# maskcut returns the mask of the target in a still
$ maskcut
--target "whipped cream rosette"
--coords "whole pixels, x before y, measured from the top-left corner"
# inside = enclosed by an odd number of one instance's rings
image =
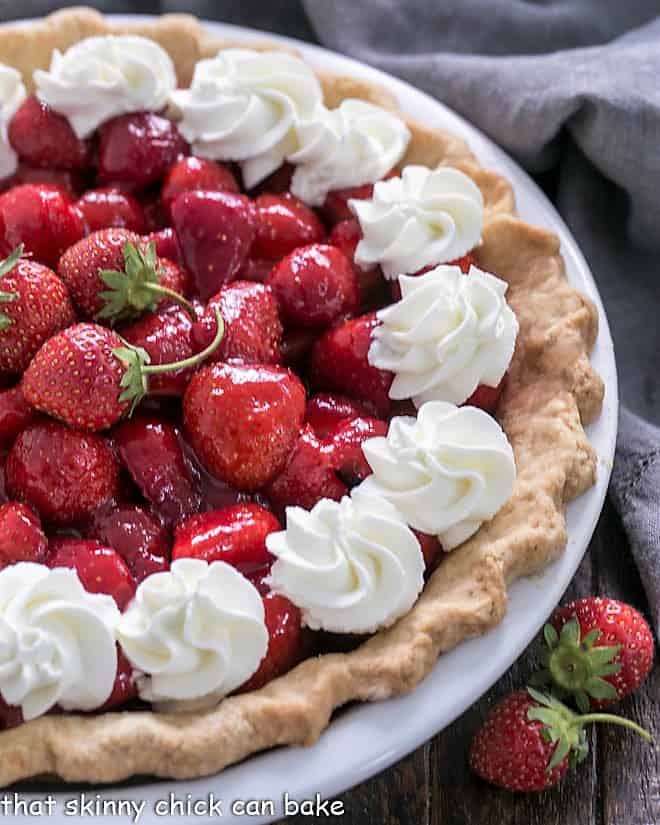
[[[8,133],[8,126],[11,119],[25,99],[26,91],[19,72],[11,67],[0,64],[0,179],[7,178],[15,172],[18,165],[17,155],[9,142]]]
[[[76,135],[81,138],[87,137],[106,120],[122,114],[139,111],[159,111],[165,107],[171,94],[176,87],[176,76],[174,66],[167,52],[153,40],[133,35],[89,37],[77,43],[63,54],[56,49],[53,53],[49,71],[37,70],[34,74],[38,97],[55,110],[68,118]]]
[[[481,236],[484,207],[482,193],[473,180],[459,170],[448,167],[441,167],[434,170],[419,165],[409,165],[404,168],[401,176],[377,182],[370,200],[349,200],[349,205],[359,221],[363,237],[357,245],[355,256],[356,263],[365,269],[379,263],[386,278],[394,279],[401,274],[413,274],[427,266],[453,261],[463,256],[477,245]]]

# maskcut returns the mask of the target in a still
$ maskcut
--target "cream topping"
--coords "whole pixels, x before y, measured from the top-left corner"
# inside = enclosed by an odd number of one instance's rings
[[[19,72],[11,67],[0,63],[0,179],[7,178],[15,172],[18,165],[18,158],[9,141],[8,134],[8,124],[26,97],[26,91]]]

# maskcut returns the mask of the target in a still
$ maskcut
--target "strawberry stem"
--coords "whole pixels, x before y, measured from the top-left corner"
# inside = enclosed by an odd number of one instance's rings
[[[214,338],[210,344],[201,352],[187,358],[179,361],[161,365],[149,365],[142,368],[143,374],[147,376],[181,370],[195,366],[208,358],[218,347],[224,336],[224,322],[220,313],[219,309],[215,306],[214,311],[216,319],[216,333]]]
[[[24,253],[24,244],[19,244],[7,258],[0,262],[0,279],[11,272]],[[0,304],[12,302],[18,300],[19,296],[17,292],[0,291]],[[11,326],[13,322],[11,318],[5,313],[0,313],[0,332],[4,331]]]
[[[635,732],[648,742],[653,742],[652,735],[646,730],[631,720],[624,717],[620,717],[613,714],[599,713],[588,713],[576,717],[575,724],[583,725],[594,722],[597,723],[609,723],[618,725],[629,729]]]
[[[160,284],[150,283],[146,283],[141,286],[153,294],[169,298],[180,306],[183,310],[187,312],[193,322],[198,321],[193,304],[183,296],[171,289]]]

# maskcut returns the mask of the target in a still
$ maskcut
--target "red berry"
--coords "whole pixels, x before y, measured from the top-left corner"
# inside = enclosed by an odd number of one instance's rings
[[[16,502],[9,502],[0,506],[0,569],[14,563],[24,561],[42,563],[46,557],[48,546],[47,538],[42,530],[39,518],[31,509],[24,504]]]
[[[170,540],[167,531],[158,518],[143,507],[130,504],[123,504],[99,511],[95,514],[86,532],[88,537],[114,549],[126,563],[136,582],[140,582],[150,575],[167,570],[170,562]]]
[[[0,449],[9,449],[18,435],[29,425],[35,422],[39,414],[25,401],[21,385],[0,391]]]
[[[310,329],[290,327],[284,331],[281,350],[282,352],[282,362],[288,366],[295,367],[300,371],[304,371],[306,367],[306,362],[314,344],[317,339],[317,331]]]
[[[107,701],[97,710],[97,713],[103,713],[111,711],[127,703],[136,698],[138,694],[135,671],[120,647],[118,645],[118,658],[117,673],[111,694]]]
[[[185,265],[195,279],[197,290],[203,300],[207,300],[225,284],[235,279],[250,250],[256,234],[257,222],[256,209],[250,200],[242,195],[224,192],[193,191],[185,192],[178,196],[172,205],[172,220]]]
[[[505,379],[503,378],[500,382],[497,387],[491,387],[483,384],[478,386],[471,396],[464,402],[464,406],[475,406],[491,414],[495,413],[504,388]]]
[[[12,188],[0,195],[0,254],[6,255],[22,243],[27,253],[31,253],[35,261],[51,267],[55,266],[63,252],[83,236],[84,230],[82,219],[67,196],[58,188],[51,185],[24,184]]]
[[[281,529],[280,523],[270,511],[255,503],[240,503],[220,509],[194,515],[176,528],[172,559],[191,557],[201,559],[208,562],[223,561],[235,567],[245,575],[271,563],[272,557],[266,548],[266,536]]]
[[[114,433],[122,461],[145,498],[168,525],[175,525],[199,510],[201,503],[201,496],[184,455],[178,430],[171,424],[152,417],[143,416],[130,419],[122,423]]]
[[[264,486],[281,470],[298,436],[304,415],[305,391],[299,379],[287,370],[267,365],[244,366],[225,364],[215,364],[201,370],[191,380],[183,400],[184,425],[191,444],[202,462],[212,474],[238,489],[252,491]]]
[[[354,218],[342,221],[334,226],[328,238],[328,243],[339,248],[354,267],[360,291],[362,305],[375,305],[381,301],[383,293],[387,294],[387,284],[379,267],[375,266],[364,269],[355,263],[355,251],[358,243],[362,237],[362,233],[358,221]]]
[[[653,662],[654,646],[652,631],[643,616],[633,607],[620,601],[605,597],[588,597],[571,603],[556,610],[550,621],[559,638],[546,635],[550,648],[546,664],[551,676],[559,688],[575,695],[581,710],[604,707],[634,692],[648,676]],[[610,656],[604,655],[604,648],[610,648]]]
[[[305,426],[294,446],[283,469],[265,490],[276,512],[283,518],[287,506],[299,506],[309,510],[322,498],[340,500],[348,491],[347,486],[338,478],[332,460],[331,449],[317,438],[309,426]]]
[[[18,374],[25,370],[34,355],[48,338],[75,322],[75,315],[66,287],[51,269],[41,264],[22,258],[11,267],[11,258],[5,262],[10,271],[0,277],[0,375],[11,375]]]
[[[172,204],[181,192],[200,190],[229,192],[239,194],[240,188],[234,176],[228,168],[212,160],[190,156],[180,160],[170,168],[165,178],[161,191],[161,199],[167,214],[170,214]]]
[[[305,417],[305,422],[310,425],[319,438],[324,439],[333,433],[339,425],[347,420],[361,417],[370,416],[373,411],[367,406],[345,396],[322,393],[312,397],[307,403]]]
[[[277,262],[276,260],[268,258],[257,258],[249,256],[244,262],[237,274],[237,279],[264,283]]]
[[[317,341],[312,352],[311,375],[315,387],[321,390],[339,392],[372,404],[381,416],[386,417],[391,406],[391,402],[388,394],[393,378],[392,374],[372,366],[367,359],[373,330],[380,323],[374,312],[345,322],[329,330]]]
[[[325,218],[333,226],[339,222],[353,218],[353,214],[348,205],[348,201],[352,199],[363,200],[372,198],[373,193],[374,183],[369,183],[358,186],[346,188],[329,192],[322,207],[322,211]],[[396,170],[392,170],[385,175],[383,179],[388,179],[397,175]]]
[[[266,281],[274,291],[285,320],[293,325],[317,327],[328,326],[342,316],[357,310],[359,303],[359,289],[353,265],[338,248],[322,244],[315,244],[297,249],[284,258],[273,270]]]
[[[442,547],[437,537],[432,535],[426,534],[416,530],[413,530],[420,544],[422,554],[424,558],[426,570],[428,571],[433,568],[442,550]]]
[[[6,466],[7,491],[12,498],[30,505],[47,521],[63,526],[78,523],[90,517],[93,512],[118,494],[120,469],[117,459],[104,438],[94,435],[75,432],[56,422],[46,421],[31,425],[19,435],[8,456]]]
[[[216,361],[239,361],[245,363],[278,363],[281,359],[281,348],[282,328],[279,318],[277,304],[270,288],[261,284],[243,281],[236,281],[224,287],[209,301],[202,317],[193,329],[193,340],[196,348],[201,350],[210,344],[216,332],[217,327],[214,309],[218,309],[224,321],[224,336],[218,348],[209,360]]]
[[[325,237],[325,231],[321,222],[312,209],[289,193],[280,195],[272,194],[261,194],[255,200],[258,218],[257,232],[251,253],[255,258],[270,259],[278,259],[288,254],[298,247],[322,242]]]
[[[121,182],[137,189],[141,189],[162,179],[171,165],[189,152],[189,147],[172,121],[150,112],[139,112],[119,116],[104,123],[100,128],[98,159],[98,175],[100,181],[108,183]]]
[[[285,163],[276,170],[258,185],[252,194],[261,194],[265,193],[278,194],[283,194],[289,192],[294,169],[293,165]]]
[[[120,556],[112,549],[92,540],[68,538],[61,538],[51,540],[47,564],[52,568],[66,567],[75,569],[84,588],[91,593],[103,593],[113,597],[120,610],[124,609],[135,595],[136,583],[127,566]]]
[[[156,255],[160,258],[165,258],[182,265],[182,260],[174,231],[171,227],[167,227],[146,235],[143,240],[148,243],[152,241],[155,245]]]
[[[362,446],[365,440],[376,437],[382,437],[387,434],[388,426],[386,422],[379,419],[368,417],[359,417],[343,421],[332,434],[326,439],[331,465],[351,487],[368,477],[372,471],[363,453]]]
[[[10,143],[21,159],[35,167],[69,169],[81,169],[89,165],[89,144],[76,136],[67,118],[55,111],[32,94],[25,99],[10,121],[8,129],[8,135]]]
[[[76,206],[82,216],[87,234],[106,228],[123,228],[140,234],[145,231],[145,216],[141,205],[133,196],[116,188],[107,187],[89,190],[76,202]]]
[[[21,184],[44,184],[52,186],[58,189],[67,197],[73,200],[77,199],[80,192],[84,189],[86,184],[85,177],[82,172],[51,168],[38,168],[21,163],[11,181],[11,186],[17,186]]]
[[[255,674],[240,688],[239,693],[256,690],[290,670],[306,656],[311,645],[311,635],[307,629],[303,628],[299,609],[285,597],[271,592],[263,596],[265,612],[265,621],[269,634],[269,642],[266,654]]]

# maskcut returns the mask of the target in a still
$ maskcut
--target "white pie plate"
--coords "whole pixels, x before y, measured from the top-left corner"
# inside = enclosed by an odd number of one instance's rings
[[[466,139],[482,165],[500,172],[513,183],[519,214],[530,223],[555,231],[559,235],[570,281],[594,299],[600,312],[600,333],[591,359],[606,383],[606,394],[602,416],[589,429],[589,436],[599,456],[598,479],[595,486],[568,507],[568,543],[564,555],[536,578],[518,581],[511,589],[508,612],[503,622],[487,635],[461,644],[457,649],[441,657],[430,675],[410,694],[402,698],[352,707],[337,717],[315,745],[309,748],[283,748],[256,756],[215,776],[186,782],[147,782],[107,788],[84,789],[90,799],[145,801],[140,825],[155,825],[164,821],[157,813],[156,803],[174,793],[178,799],[207,800],[210,794],[223,801],[223,822],[267,823],[283,815],[281,806],[285,791],[290,799],[313,800],[318,793],[326,800],[389,767],[451,723],[489,689],[523,651],[555,607],[570,582],[592,537],[606,494],[614,453],[617,425],[617,378],[613,346],[605,313],[591,272],[568,228],[542,191],[514,161],[469,123],[437,101],[409,85],[386,74],[325,49],[249,29],[208,22],[209,28],[219,35],[246,41],[274,38],[299,49],[311,65],[337,73],[356,76],[382,84],[395,94],[404,110],[427,125],[445,128]],[[234,800],[271,800],[275,805],[276,816],[237,816],[230,813]],[[81,789],[56,791],[51,787],[21,797],[43,799],[46,792],[54,795],[57,803],[50,822],[71,822],[64,814],[64,801],[77,797]],[[200,811],[196,816],[176,816],[176,822],[205,823],[219,820]],[[129,817],[94,817],[109,822],[129,821]]]

